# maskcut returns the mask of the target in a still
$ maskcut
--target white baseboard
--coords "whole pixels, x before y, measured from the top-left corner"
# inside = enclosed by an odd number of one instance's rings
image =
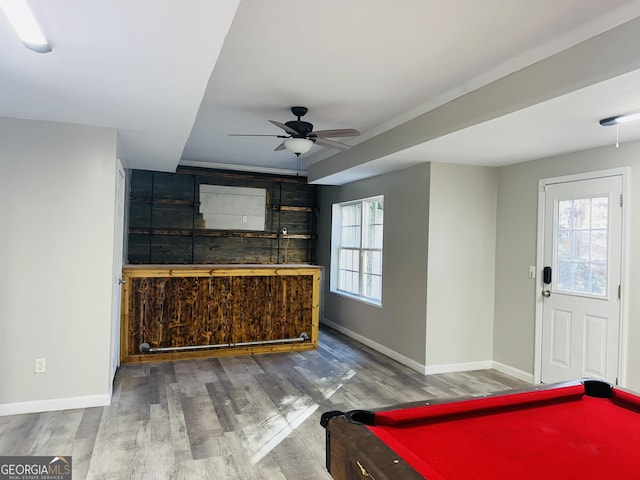
[[[499,362],[493,361],[493,365],[492,368],[500,372],[505,374],[533,384],[534,380],[533,374],[517,369],[508,365],[503,364]]]
[[[426,370],[426,374],[431,374],[452,373],[466,371],[492,369],[505,374],[529,383],[533,383],[533,374],[528,373],[510,366],[491,360],[485,360],[487,361],[482,361],[463,363],[428,366]]]
[[[407,357],[389,348],[329,320],[323,317],[322,323],[359,342],[375,350],[424,375],[450,373],[466,371],[492,369],[529,383],[533,383],[533,374],[528,373],[505,364],[491,360],[478,361],[472,362],[426,366]]]
[[[321,323],[325,324],[330,327],[351,338],[367,346],[420,373],[426,374],[424,365],[372,340],[348,329],[325,318],[323,318]]]
[[[42,412],[104,406],[111,404],[111,394],[105,394],[103,395],[94,395],[56,399],[0,404],[0,416]]]
[[[487,361],[466,362],[464,363],[448,364],[429,366],[426,367],[426,374],[432,374],[453,373],[467,371],[492,369],[492,361],[486,360]]]

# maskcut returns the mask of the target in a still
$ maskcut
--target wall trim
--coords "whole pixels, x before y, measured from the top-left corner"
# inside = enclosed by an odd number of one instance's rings
[[[534,375],[511,366],[492,360],[488,360],[471,362],[425,366],[391,349],[325,318],[323,318],[321,323],[375,350],[424,375],[462,372],[465,371],[493,369],[497,371],[529,383],[534,383]]]
[[[102,394],[100,395],[90,395],[86,396],[62,398],[12,403],[0,404],[0,416],[45,412],[50,411],[97,407],[110,405],[111,401],[111,394]]]
[[[462,363],[434,365],[426,367],[426,374],[428,375],[435,374],[452,373],[468,371],[492,369],[494,363],[490,360],[486,360],[484,361],[466,362]]]
[[[307,176],[307,171],[303,169],[298,170],[279,168],[244,165],[219,163],[193,160],[181,160],[178,165],[179,166],[226,170],[243,171],[254,173],[261,173],[294,176]]]
[[[426,367],[422,364],[366,337],[363,336],[325,318],[323,318],[321,323],[326,325],[349,337],[406,366],[424,375],[426,374]]]
[[[502,362],[493,361],[492,364],[493,369],[502,373],[519,379],[532,384],[534,383],[534,374],[523,371],[511,366],[501,363]]]
[[[426,374],[433,374],[452,373],[468,371],[493,369],[499,372],[532,384],[534,383],[534,378],[533,374],[523,371],[511,366],[492,360],[484,360],[486,361],[467,362],[463,363],[436,365],[426,367]]]

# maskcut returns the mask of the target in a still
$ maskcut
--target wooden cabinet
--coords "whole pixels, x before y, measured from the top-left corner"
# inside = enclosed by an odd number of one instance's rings
[[[122,316],[121,327],[121,359],[122,363],[302,350],[317,349],[322,267],[302,265],[136,265],[123,268]]]

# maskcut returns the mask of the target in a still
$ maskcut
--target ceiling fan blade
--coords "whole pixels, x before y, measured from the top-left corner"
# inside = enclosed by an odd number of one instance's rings
[[[236,134],[232,133],[227,135],[232,136],[242,136],[271,137],[284,138],[288,138],[288,137],[283,135],[263,134]]]
[[[284,142],[282,143],[275,148],[274,151],[278,151],[285,150],[285,146]]]
[[[358,136],[362,134],[356,129],[333,129],[331,130],[322,130],[311,132],[319,138],[340,137],[345,137]]]
[[[324,146],[341,150],[347,150],[351,148],[351,145],[349,145],[339,142],[331,140],[329,140],[321,138],[317,138],[315,141],[316,144]]]
[[[282,123],[276,121],[270,120],[269,121],[269,122],[278,127],[284,130],[288,133],[292,135],[300,135],[296,130]]]

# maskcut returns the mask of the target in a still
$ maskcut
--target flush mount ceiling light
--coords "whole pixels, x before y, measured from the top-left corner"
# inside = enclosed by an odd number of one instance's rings
[[[308,139],[302,138],[287,138],[283,142],[286,149],[298,156],[309,151],[313,145],[313,141]]]
[[[634,114],[629,114],[610,117],[603,119],[599,121],[600,125],[605,126],[612,126],[633,121],[640,120],[640,113],[632,113]]]
[[[640,120],[640,112],[636,113],[628,114],[605,118],[600,120],[599,123],[602,126],[616,126],[616,149],[620,144],[619,138],[620,132],[620,125],[626,123],[638,120]]]
[[[38,53],[46,53],[51,52],[51,48],[43,34],[31,10],[25,0],[0,0],[0,7],[25,46],[26,47]]]

